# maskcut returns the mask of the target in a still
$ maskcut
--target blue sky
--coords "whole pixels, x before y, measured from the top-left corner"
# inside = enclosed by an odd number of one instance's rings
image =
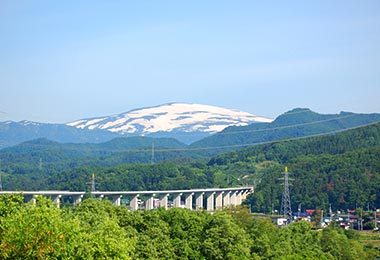
[[[41,122],[62,123],[82,118],[122,113],[135,108],[153,106],[170,102],[200,103],[236,109],[272,118],[295,107],[307,107],[319,113],[337,113],[347,111],[367,113],[380,111],[380,0],[280,1],[106,1],[57,1],[1,0],[0,8],[0,121],[24,119]]]

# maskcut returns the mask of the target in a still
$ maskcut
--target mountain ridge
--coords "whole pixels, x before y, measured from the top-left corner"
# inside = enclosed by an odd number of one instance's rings
[[[100,129],[124,135],[134,135],[147,136],[152,134],[167,133],[200,133],[211,134],[222,130],[226,127],[233,125],[246,125],[257,122],[271,122],[271,119],[258,116],[245,112],[233,109],[229,109],[207,105],[191,103],[184,103],[175,102],[164,104],[157,106],[135,109],[122,113],[109,116],[96,117],[78,120],[67,123],[67,125],[82,129]]]
[[[232,109],[200,104],[172,102],[160,105],[133,109],[127,112],[106,116],[94,117],[81,119],[62,124],[50,123],[43,123],[25,120],[17,122],[10,121],[0,122],[0,149],[6,147],[14,145],[30,140],[41,138],[46,138],[54,141],[61,142],[82,143],[84,142],[95,143],[105,142],[117,137],[147,136],[161,138],[174,138],[184,143],[189,144],[219,131],[231,125],[246,125],[257,122],[271,122],[271,119],[254,115],[250,113]]]
[[[191,144],[191,148],[204,147],[227,146],[235,146],[247,144],[253,145],[282,139],[303,137],[315,135],[326,134],[376,122],[380,122],[380,114],[360,114],[348,112],[341,112],[338,114],[319,114],[307,108],[297,108],[282,114],[270,123],[252,124],[246,126],[236,127],[232,126],[226,128],[222,131]]]

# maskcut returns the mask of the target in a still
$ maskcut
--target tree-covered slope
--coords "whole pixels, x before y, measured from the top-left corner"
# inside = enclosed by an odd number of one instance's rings
[[[289,167],[293,180],[290,189],[293,207],[296,211],[298,205],[303,205],[303,207],[328,209],[330,204],[334,210],[345,210],[349,208],[369,208],[380,207],[380,123],[331,135],[296,140],[282,141],[256,146],[245,150],[232,152],[218,156],[210,160],[209,165],[224,168],[230,168],[234,165],[251,165],[256,184],[255,194],[249,200],[254,211],[269,212],[274,209],[279,209],[283,190],[280,179],[285,166]]]
[[[316,113],[308,109],[302,109],[298,108],[283,114],[277,118],[271,123],[259,123],[238,127],[229,127],[219,133],[201,140],[192,144],[191,147],[226,147],[224,151],[245,147],[252,145],[284,139],[310,136],[336,132],[376,122],[380,122],[380,114],[358,114],[343,112],[339,114],[332,114],[326,115]]]
[[[3,187],[7,189],[41,189],[48,178],[53,174],[83,166],[92,167],[107,167],[131,163],[151,163],[153,158],[155,162],[183,156],[179,151],[170,152],[171,149],[182,149],[186,146],[174,139],[166,138],[130,137],[128,138],[117,138],[105,143],[95,144],[77,144],[69,143],[63,144],[44,139],[39,139],[27,142],[0,150],[1,167],[0,170],[3,175]],[[169,151],[164,153],[152,154],[152,145],[157,149],[169,149]]]
[[[131,137],[126,138],[116,138],[107,142],[98,144],[88,143],[77,144],[73,143],[60,143],[44,139],[38,139],[30,141],[11,147],[0,150],[0,155],[3,160],[3,168],[16,162],[34,163],[41,158],[44,163],[65,163],[65,161],[81,161],[91,158],[95,161],[101,157],[111,156],[112,155],[125,153],[132,154],[137,152],[145,153],[144,156],[138,157],[143,161],[147,161],[151,159],[152,147],[159,149],[181,149],[187,146],[175,139],[167,138],[132,137]],[[146,157],[146,153],[149,153],[149,158]],[[140,162],[137,158],[135,162]]]
[[[209,163],[210,165],[217,164],[230,164],[238,161],[241,162],[261,162],[265,160],[274,160],[283,163],[287,163],[293,158],[301,156],[327,154],[340,154],[349,151],[380,146],[380,123],[374,123],[369,125],[345,131],[327,135],[304,138],[292,138],[284,140],[275,141],[264,144],[258,145],[242,150],[226,153],[213,157]]]
[[[3,189],[24,189],[28,190],[43,189],[85,190],[89,188],[88,184],[91,173],[95,173],[98,190],[151,190],[180,189],[210,187],[224,187],[242,185],[256,185],[255,193],[248,198],[254,211],[267,212],[280,207],[281,194],[283,187],[280,180],[284,167],[288,166],[294,180],[291,186],[291,195],[293,207],[322,208],[327,209],[329,204],[335,209],[345,209],[359,207],[380,207],[380,129],[380,123],[329,135],[290,140],[278,141],[220,155],[205,161],[180,160],[151,163],[151,142],[147,143],[146,157],[149,158],[148,163],[127,164],[142,151],[114,153],[115,146],[110,143],[111,151],[102,155],[82,155],[71,161],[59,158],[67,153],[55,153],[63,148],[58,145],[50,154],[50,162],[43,162],[40,168],[38,150],[31,150],[18,148],[20,154],[32,153],[36,160],[24,163],[21,161],[8,165],[2,160],[2,171]],[[181,156],[179,147],[173,150],[172,160]],[[41,147],[48,141],[39,140]],[[85,145],[81,152],[85,154],[87,147]]]

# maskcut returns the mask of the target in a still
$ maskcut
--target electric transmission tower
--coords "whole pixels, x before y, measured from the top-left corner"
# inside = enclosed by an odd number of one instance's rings
[[[289,168],[285,167],[285,171],[281,174],[284,174],[284,178],[280,178],[284,180],[284,190],[282,195],[281,208],[281,214],[285,215],[286,216],[290,219],[290,217],[292,213],[290,196],[289,187],[289,176],[288,169]]]
[[[94,172],[91,176],[91,192],[95,192],[95,177]]]
[[[91,197],[93,197],[93,194],[92,193],[96,191],[95,186],[95,174],[93,173],[91,174],[91,178],[90,182],[87,182],[86,184],[91,186],[91,190],[90,191]]]

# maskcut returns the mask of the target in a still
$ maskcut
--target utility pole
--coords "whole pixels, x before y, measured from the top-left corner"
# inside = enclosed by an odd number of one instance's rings
[[[285,167],[285,171],[281,174],[284,174],[284,178],[280,178],[283,179],[284,179],[284,190],[282,195],[281,208],[281,214],[286,215],[290,223],[291,221],[291,217],[292,213],[290,196],[289,187],[289,176],[288,169],[289,168]]]

